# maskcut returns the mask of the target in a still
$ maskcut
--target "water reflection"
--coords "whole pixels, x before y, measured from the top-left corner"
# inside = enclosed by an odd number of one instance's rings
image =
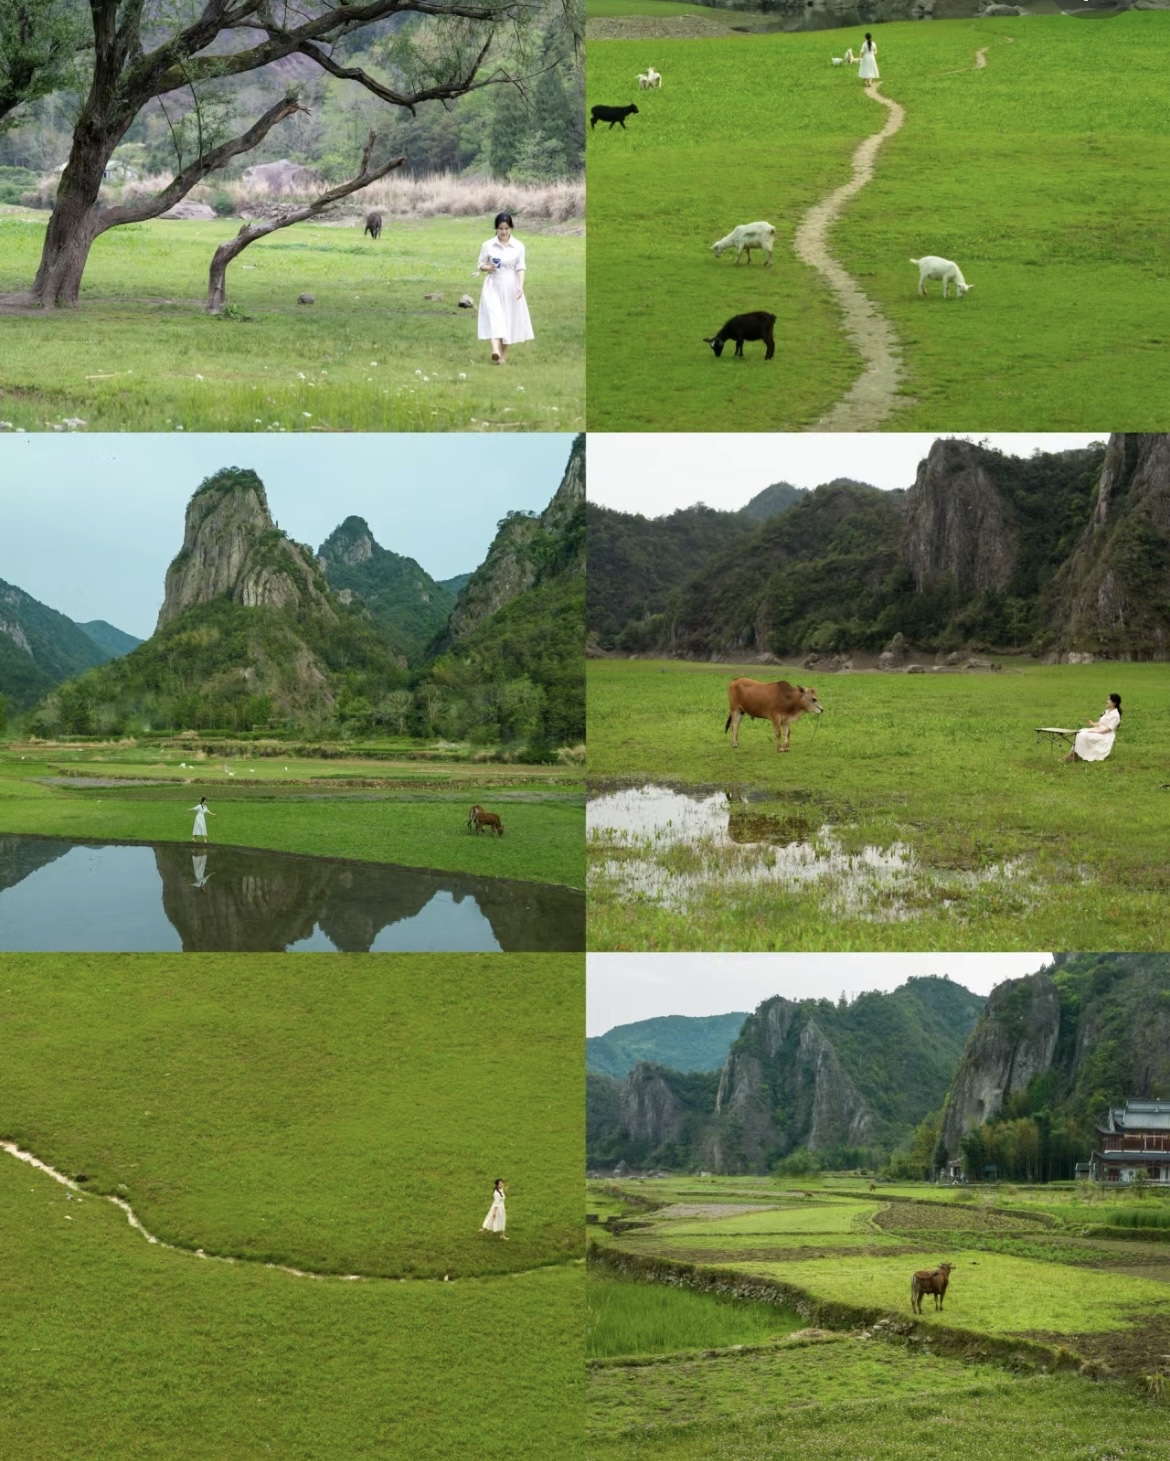
[[[369,951],[581,951],[584,947],[584,897],[580,892],[546,885],[225,847],[192,850],[176,843],[146,846],[76,843],[60,839],[0,835],[0,949],[34,951],[189,951],[193,952],[306,950]]]

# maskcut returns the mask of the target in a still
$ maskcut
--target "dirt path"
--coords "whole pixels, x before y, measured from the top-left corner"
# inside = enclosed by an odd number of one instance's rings
[[[296,1277],[320,1281],[397,1283],[443,1281],[447,1280],[390,1278],[382,1275],[345,1274],[325,1273],[299,1269],[289,1265],[210,1254],[201,1249],[194,1250],[165,1242],[148,1231],[127,1201],[116,1196],[88,1191],[80,1184],[10,1141],[0,1141],[0,1149],[48,1176],[66,1188],[80,1204],[87,1200],[109,1202],[124,1212],[130,1225],[153,1245],[207,1261],[260,1266]],[[496,1275],[469,1275],[473,1277],[508,1277],[511,1273]],[[536,1269],[511,1271],[515,1273],[536,1272]]]
[[[893,411],[903,374],[900,344],[892,327],[856,281],[828,251],[828,234],[847,204],[873,177],[876,158],[882,144],[902,127],[906,112],[901,105],[882,95],[877,82],[867,88],[867,94],[889,111],[883,129],[863,140],[852,155],[852,180],[834,190],[809,210],[796,232],[793,248],[799,259],[822,274],[835,294],[843,312],[843,330],[866,364],[861,376],[833,408],[808,429],[815,431],[872,431]]]

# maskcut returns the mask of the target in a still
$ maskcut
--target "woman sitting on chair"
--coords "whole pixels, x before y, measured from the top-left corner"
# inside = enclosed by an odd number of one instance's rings
[[[1110,754],[1121,717],[1121,695],[1109,694],[1104,714],[1098,721],[1078,732],[1075,739],[1073,748],[1063,760],[1067,761],[1101,761]]]

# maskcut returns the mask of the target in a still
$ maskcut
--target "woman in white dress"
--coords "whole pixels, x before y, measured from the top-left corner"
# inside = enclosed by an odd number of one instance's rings
[[[524,291],[526,262],[524,245],[512,237],[513,219],[509,213],[503,212],[495,217],[496,235],[482,246],[477,270],[486,275],[481,294],[478,317],[478,338],[491,341],[492,364],[506,363],[508,346],[535,339]]]
[[[1068,761],[1101,761],[1110,754],[1121,718],[1121,695],[1109,694],[1103,715],[1098,721],[1079,731],[1075,738],[1074,747],[1064,759]]]
[[[200,803],[191,809],[196,813],[192,835],[192,841],[197,837],[209,838],[206,820],[207,815],[214,815],[208,807],[206,797],[202,797]]]
[[[502,1179],[496,1179],[492,1197],[492,1203],[488,1213],[481,1226],[481,1231],[497,1233],[501,1239],[506,1240],[505,1225],[506,1225],[505,1198]]]
[[[866,82],[880,79],[876,58],[876,47],[873,41],[871,33],[866,33],[864,42],[861,48],[859,71],[859,78]]]

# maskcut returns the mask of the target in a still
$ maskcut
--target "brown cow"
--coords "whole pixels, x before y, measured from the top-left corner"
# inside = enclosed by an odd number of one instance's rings
[[[380,212],[372,210],[366,213],[364,234],[369,234],[374,241],[378,240],[382,227],[382,216]]]
[[[789,751],[790,726],[805,713],[821,714],[823,710],[813,689],[794,685],[786,681],[764,682],[739,677],[728,686],[729,714],[724,729],[732,729],[732,746],[737,749],[739,724],[743,716],[771,720],[775,731],[777,751]]]
[[[950,1274],[954,1265],[945,1262],[935,1270],[919,1270],[913,1275],[911,1285],[911,1296],[912,1312],[922,1313],[922,1296],[929,1293],[934,1295],[936,1311],[942,1309]]]
[[[494,829],[499,837],[505,835],[501,820],[497,814],[485,811],[482,807],[476,805],[471,808],[468,819],[468,828],[474,830],[477,836],[483,827]]]

